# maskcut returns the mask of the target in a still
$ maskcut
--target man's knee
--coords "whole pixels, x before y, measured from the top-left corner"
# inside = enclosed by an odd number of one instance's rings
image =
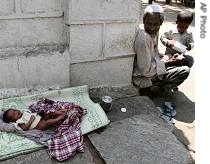
[[[193,57],[189,55],[185,55],[185,57],[188,63],[188,66],[191,68],[193,66],[194,62],[194,58]]]
[[[181,77],[185,79],[189,76],[190,72],[190,68],[187,66],[182,66],[181,69],[183,69],[179,72],[181,72]]]
[[[193,57],[189,58],[188,62],[188,66],[191,68],[192,67],[194,63],[194,59],[192,58]]]

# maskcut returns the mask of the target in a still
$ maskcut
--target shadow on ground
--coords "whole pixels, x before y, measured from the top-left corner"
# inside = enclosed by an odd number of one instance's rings
[[[195,102],[192,102],[184,93],[180,91],[175,91],[177,92],[169,93],[167,96],[167,101],[170,101],[174,103],[176,108],[177,113],[176,120],[179,121],[186,123],[192,123],[195,119]],[[153,99],[154,104],[157,106],[161,107],[164,101],[164,98],[156,97],[158,98]]]
[[[191,157],[192,163],[189,164],[193,164],[195,160],[195,128],[194,124],[195,118],[195,102],[192,102],[184,93],[180,91],[176,91],[167,95],[167,101],[170,101],[174,103],[176,108],[177,114],[175,119],[176,119],[175,125],[174,128],[173,133],[182,144],[188,149],[191,154]],[[165,99],[163,98],[158,97],[158,98],[153,99],[154,104],[157,106],[161,107]]]
[[[173,133],[180,142],[184,145],[186,149],[188,149],[191,155],[190,164],[196,163],[195,162],[195,141],[194,143],[195,139],[194,137],[195,135],[195,130],[193,125],[192,124],[186,125],[185,125],[179,124],[181,125],[176,125],[174,128]]]

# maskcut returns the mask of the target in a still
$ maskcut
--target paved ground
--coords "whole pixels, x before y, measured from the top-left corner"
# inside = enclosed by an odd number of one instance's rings
[[[175,102],[177,110],[177,115],[176,120],[177,118],[176,128],[174,132],[174,133],[183,144],[189,149],[191,154],[194,159],[195,157],[195,128],[194,124],[195,118],[195,65],[191,68],[191,72],[190,75],[186,81],[182,84],[179,87],[179,91],[174,94],[171,96],[171,100]],[[166,20],[163,24],[160,30],[160,34],[161,34],[173,25],[175,25],[176,16],[178,12],[184,9],[192,12],[195,13],[194,9],[180,5],[180,3],[173,3],[170,5],[165,5],[162,0],[161,0],[159,1],[158,1],[163,7],[166,14]],[[189,30],[191,30],[195,35],[195,18],[194,20],[189,28]],[[160,52],[164,53],[165,48],[164,47],[160,41],[159,44],[159,48]],[[153,101],[157,106],[159,105],[161,101],[157,99]],[[195,60],[195,51],[194,49],[190,51],[192,51],[192,55]],[[174,2],[176,1],[171,1]]]
[[[78,154],[74,157],[64,162],[65,163],[78,164],[83,164],[124,163],[143,163],[141,164],[153,163],[157,164],[170,163],[184,164],[193,163],[195,150],[194,137],[195,104],[194,85],[194,67],[193,65],[189,78],[179,87],[179,91],[175,92],[168,96],[170,100],[174,101],[177,109],[177,121],[175,127],[169,125],[159,118],[159,113],[156,106],[161,106],[163,100],[162,98],[158,98],[151,100],[147,97],[139,96],[137,90],[131,86],[123,88],[102,88],[90,90],[90,95],[93,100],[97,102],[97,98],[107,94],[114,98],[113,107],[107,115],[111,122],[107,127],[96,131],[85,136],[85,141],[86,149],[85,153]],[[50,158],[45,149],[28,154],[23,155],[1,162],[2,164],[31,163],[49,164],[58,162]],[[183,9],[186,9],[194,12],[194,9],[188,8],[181,6],[177,3],[173,3],[170,5],[165,5],[164,1],[157,1],[162,5],[165,10],[166,16],[166,20],[162,26],[160,32],[160,34],[167,30],[170,26],[175,25],[176,16],[177,12]],[[164,48],[160,42],[159,45],[160,52],[164,53]],[[128,112],[123,113],[119,110],[123,107],[126,108]],[[144,9],[146,5],[145,0],[143,0],[142,9]],[[190,27],[193,32],[194,30],[194,21]]]

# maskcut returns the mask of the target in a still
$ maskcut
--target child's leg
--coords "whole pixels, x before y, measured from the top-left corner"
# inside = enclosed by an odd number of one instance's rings
[[[67,109],[61,109],[56,111],[52,114],[56,115],[65,114],[67,113]]]
[[[67,110],[65,109],[61,109],[61,110],[50,113],[44,115],[43,118],[45,120],[51,119],[58,116],[58,115],[65,114],[66,114]]]
[[[62,112],[64,113],[62,113],[58,115],[56,116],[58,117],[47,119],[48,120],[42,119],[40,121],[35,128],[36,129],[41,130],[45,130],[49,128],[51,126],[55,125],[56,124],[65,118],[65,114],[67,113]]]

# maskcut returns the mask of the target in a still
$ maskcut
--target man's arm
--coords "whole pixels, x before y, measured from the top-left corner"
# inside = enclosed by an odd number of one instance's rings
[[[154,43],[153,43],[151,38],[147,35],[145,35],[145,33],[141,31],[137,34],[137,35],[135,39],[135,46],[134,44],[136,54],[137,66],[139,71],[141,75],[141,76],[150,77],[154,76],[156,74],[155,65],[154,67],[155,61],[153,59],[154,47]]]

